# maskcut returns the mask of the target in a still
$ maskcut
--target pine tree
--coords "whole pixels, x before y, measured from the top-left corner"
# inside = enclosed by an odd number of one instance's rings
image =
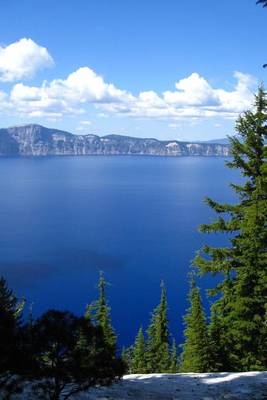
[[[1,314],[3,312],[7,313],[11,315],[17,320],[19,319],[23,311],[25,303],[25,299],[19,302],[17,298],[14,294],[12,290],[8,288],[6,280],[2,277],[0,279],[0,310]]]
[[[267,0],[258,0],[256,4],[262,4],[263,7],[267,7]]]
[[[134,346],[132,345],[126,348],[127,347],[124,347],[122,348],[121,357],[123,364],[124,362],[125,368],[125,373],[127,374],[131,374],[132,372],[132,364],[133,358]]]
[[[16,355],[18,352],[18,334],[21,322],[20,319],[23,311],[24,305],[24,301],[20,302],[18,300],[11,289],[8,288],[6,280],[2,277],[0,279],[0,352],[1,356],[0,361],[0,373],[9,370],[11,370],[17,366],[16,359],[17,359]]]
[[[211,308],[211,315],[210,322],[208,326],[208,330],[210,342],[210,354],[211,356],[210,361],[210,365],[209,372],[222,372],[225,370],[224,367],[227,363],[227,358],[225,359],[227,353],[227,349],[224,335],[223,333],[224,331],[221,325],[221,320],[218,315],[216,311],[217,304],[213,304]]]
[[[170,367],[169,340],[169,332],[167,314],[167,304],[166,291],[163,281],[161,284],[161,298],[160,303],[155,309],[152,314],[151,322],[147,332],[148,333],[147,354],[147,366],[148,372],[152,373],[157,372],[168,372]]]
[[[110,347],[110,349],[115,355],[116,349],[116,344],[117,338],[114,330],[111,324],[110,309],[106,299],[106,289],[107,283],[104,276],[103,272],[100,272],[98,287],[99,296],[96,301],[87,306],[86,315],[96,326],[100,326],[102,328],[106,344]]]
[[[173,373],[177,373],[179,368],[178,369],[178,365],[177,348],[175,339],[173,339],[171,351],[170,362],[170,370],[169,372]]]
[[[20,339],[21,316],[25,302],[19,302],[13,291],[8,288],[6,280],[2,277],[0,279],[0,392],[3,399],[9,399],[12,393],[15,393],[20,390],[23,379],[18,376],[14,377],[21,371],[22,356],[21,352]]]
[[[120,359],[114,358],[105,342],[102,328],[99,326],[93,326],[88,319],[75,317],[72,313],[53,310],[49,310],[37,320],[34,326],[34,341],[35,357],[37,362],[36,368],[31,371],[30,378],[34,381],[32,389],[38,399],[64,400],[70,398],[75,394],[85,390],[92,386],[101,385],[106,385],[121,377],[124,371],[123,366]]]
[[[200,292],[198,287],[196,287],[195,280],[192,280],[190,294],[190,306],[184,318],[186,326],[184,331],[185,341],[183,345],[183,351],[181,355],[181,364],[180,368],[182,372],[208,372],[210,367],[209,352],[209,343],[208,332],[204,310],[201,301]]]
[[[137,373],[141,374],[142,373],[146,373],[147,370],[146,365],[146,345],[142,327],[140,327],[135,342],[133,350],[132,360],[131,367],[131,373]]]
[[[262,350],[267,348],[266,317],[267,288],[267,148],[265,144],[267,137],[267,100],[264,88],[260,86],[255,103],[255,108],[241,116],[237,123],[237,132],[241,137],[241,141],[237,137],[231,138],[231,148],[233,160],[227,163],[228,167],[238,169],[244,177],[244,183],[240,185],[231,185],[238,198],[237,205],[221,204],[207,198],[207,203],[219,216],[212,224],[201,225],[201,231],[207,233],[221,232],[229,234],[230,241],[228,246],[217,248],[205,246],[202,253],[196,257],[195,264],[202,274],[209,273],[222,275],[223,278],[215,288],[209,291],[211,295],[219,295],[212,310],[212,314],[216,312],[216,320],[224,337],[218,338],[220,344],[218,350],[221,354],[223,363],[222,368],[226,370],[239,370],[264,369],[267,365],[266,351]]]

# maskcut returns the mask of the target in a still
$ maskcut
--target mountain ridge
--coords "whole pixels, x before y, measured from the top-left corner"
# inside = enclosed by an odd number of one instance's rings
[[[78,135],[58,129],[48,128],[35,124],[30,124],[0,129],[0,156],[31,156],[86,155],[143,155],[166,156],[230,156],[230,146],[224,143],[196,142],[173,140],[161,140],[153,138],[141,138],[111,134],[103,136],[99,136],[94,134]]]

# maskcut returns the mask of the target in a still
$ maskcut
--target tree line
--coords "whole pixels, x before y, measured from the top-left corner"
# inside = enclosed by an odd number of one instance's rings
[[[8,287],[4,278],[0,278],[0,396],[5,400],[11,399],[13,394],[19,393],[25,389],[25,384],[28,391],[27,398],[50,399],[50,400],[67,399],[73,395],[92,386],[107,385],[119,379],[125,372],[126,368],[121,358],[117,355],[116,336],[111,324],[110,312],[105,293],[106,284],[103,274],[100,274],[98,286],[99,296],[97,300],[87,306],[84,316],[78,317],[67,311],[49,310],[35,320],[30,309],[29,316],[25,322],[22,315],[25,302],[20,302],[14,294]]]
[[[260,87],[256,96],[253,110],[245,113],[237,121],[236,129],[239,136],[230,137],[232,159],[226,163],[228,167],[239,170],[243,176],[242,185],[230,184],[237,196],[237,204],[221,204],[209,198],[205,199],[207,203],[218,216],[212,223],[200,225],[200,231],[207,234],[214,233],[227,234],[230,245],[217,248],[207,245],[197,254],[193,262],[194,269],[191,274],[189,299],[190,305],[184,318],[185,325],[184,336],[185,340],[181,347],[181,352],[178,360],[175,341],[171,346],[169,339],[166,293],[163,285],[160,305],[154,310],[146,339],[140,327],[134,346],[124,352],[124,359],[128,360],[129,371],[134,373],[169,372],[208,372],[266,370],[267,366],[267,96],[264,88]],[[203,308],[199,289],[196,284],[196,276],[202,276],[207,274],[220,277],[218,284],[207,292],[212,302],[209,321],[206,316]]]
[[[205,372],[267,370],[267,95],[262,85],[256,94],[254,108],[239,117],[236,125],[237,135],[230,138],[232,158],[226,163],[228,167],[239,170],[243,178],[241,184],[230,184],[237,198],[236,204],[222,204],[207,197],[206,202],[216,214],[214,221],[200,226],[200,231],[206,234],[220,233],[229,237],[228,245],[221,247],[204,246],[195,257],[190,278],[189,307],[184,318],[184,343],[177,348],[175,341],[171,342],[167,314],[167,298],[165,286],[161,282],[161,296],[159,304],[153,311],[149,325],[145,332],[141,326],[133,345],[123,351],[120,357],[117,351],[117,337],[111,323],[110,308],[106,299],[106,281],[101,273],[98,285],[99,296],[97,300],[87,306],[83,317],[77,317],[69,312],[50,310],[36,320],[30,315],[26,323],[22,317],[24,303],[19,301],[8,287],[3,277],[0,281],[0,387],[8,400],[11,392],[21,390],[21,381],[31,381],[31,391],[38,394],[38,398],[59,399],[60,394],[65,400],[77,392],[96,385],[109,384],[120,378],[127,371],[131,373],[178,372]],[[197,283],[200,277],[207,274],[219,277],[218,283],[207,291],[211,301],[210,317],[206,317]]]

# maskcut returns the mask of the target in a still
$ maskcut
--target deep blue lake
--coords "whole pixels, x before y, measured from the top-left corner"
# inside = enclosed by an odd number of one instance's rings
[[[109,301],[112,308],[112,320],[118,334],[120,344],[127,345],[133,341],[139,325],[147,326],[152,309],[158,304],[160,293],[160,280],[164,279],[167,289],[171,330],[175,337],[180,341],[183,329],[182,316],[187,306],[187,274],[195,252],[206,242],[220,244],[224,239],[216,234],[212,237],[197,233],[197,228],[200,223],[213,220],[214,214],[202,201],[206,195],[223,202],[234,202],[234,195],[228,186],[229,182],[238,182],[240,178],[237,173],[226,168],[222,158],[211,158],[191,157],[185,158],[118,156],[95,156],[89,157],[22,158],[0,158],[0,273],[6,277],[10,285],[19,296],[25,296],[29,303],[34,303],[33,309],[35,316],[52,307],[70,310],[80,314],[84,311],[86,304],[95,298],[99,270],[103,270],[110,285],[108,291]],[[212,285],[212,279],[204,278],[200,283],[203,288]]]

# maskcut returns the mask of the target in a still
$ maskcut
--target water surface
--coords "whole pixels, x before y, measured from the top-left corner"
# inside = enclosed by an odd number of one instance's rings
[[[151,311],[158,302],[160,280],[165,279],[169,303],[169,316],[173,333],[181,341],[182,315],[187,305],[186,296],[188,288],[187,275],[194,254],[208,238],[198,233],[197,228],[200,223],[212,220],[214,215],[202,201],[206,195],[220,201],[234,201],[234,196],[227,186],[230,181],[238,181],[237,172],[226,169],[223,158],[207,158],[195,157],[181,158],[129,156],[92,157],[18,158],[0,158],[0,271],[19,295],[27,298],[29,303],[33,302],[35,316],[49,308],[54,307],[82,313],[86,304],[96,296],[95,286],[99,271],[103,269],[110,284],[109,295],[114,325],[119,335],[120,345],[131,343],[140,324],[147,325]],[[219,244],[224,240],[219,236],[214,236],[208,243]],[[202,284],[205,288],[211,283],[205,278]]]

